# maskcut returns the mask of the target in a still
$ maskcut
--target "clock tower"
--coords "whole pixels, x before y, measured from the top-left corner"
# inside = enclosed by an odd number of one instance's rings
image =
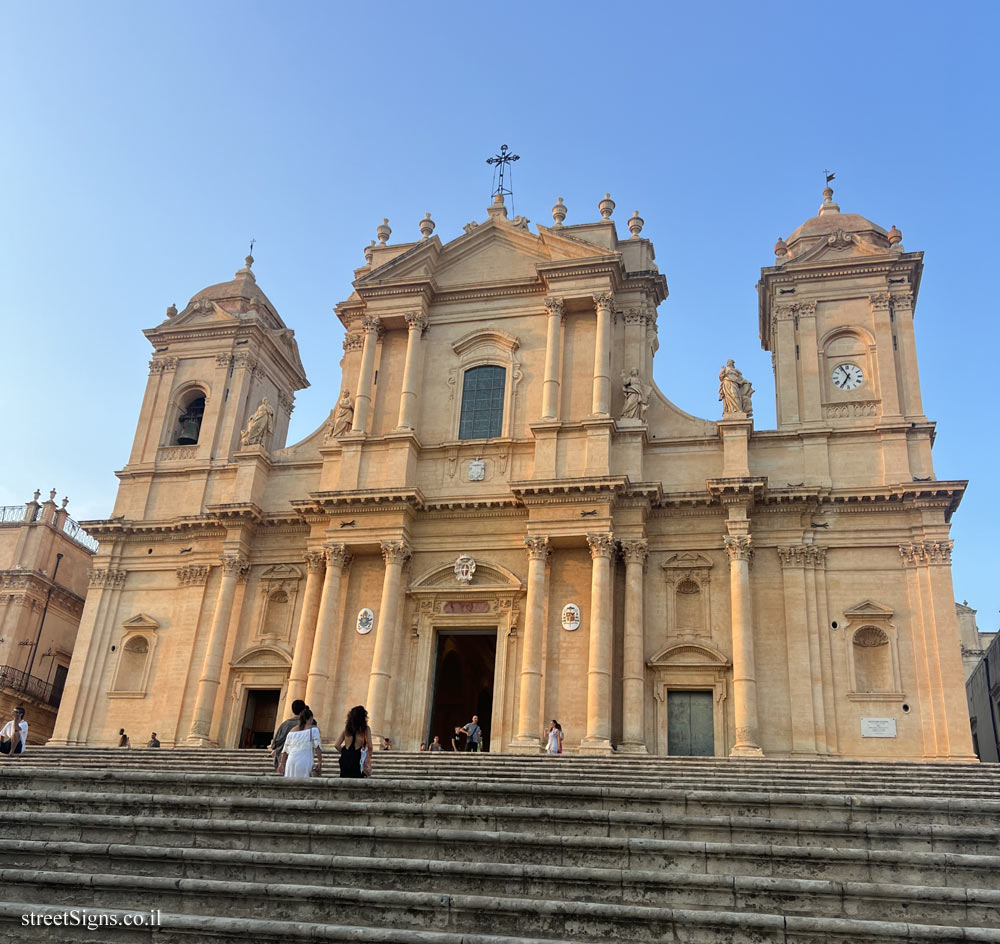
[[[801,431],[805,448],[821,461],[806,463],[820,484],[829,484],[830,443],[840,432],[876,430],[885,482],[932,476],[930,450],[933,427],[923,415],[912,321],[922,270],[922,253],[905,251],[897,227],[887,230],[857,214],[842,213],[828,185],[819,212],[775,245],[775,265],[764,269],[758,287],[761,344],[772,353],[779,431]]]

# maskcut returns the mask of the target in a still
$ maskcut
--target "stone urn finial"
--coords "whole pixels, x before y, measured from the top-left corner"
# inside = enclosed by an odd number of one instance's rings
[[[61,507],[65,510],[67,506],[69,501],[68,497],[64,497],[61,502]]]
[[[57,491],[55,488],[51,488],[49,496],[49,500],[50,502],[54,502]]]
[[[40,491],[37,487],[34,491],[33,496],[33,501],[37,502],[40,497],[41,492]]]
[[[252,255],[248,254],[245,258],[245,265],[247,270],[251,269],[254,262],[254,259]]]
[[[365,246],[363,251],[367,264],[371,265],[373,258],[373,253],[375,245],[375,241],[371,239],[369,245]]]
[[[378,226],[376,231],[378,240],[380,245],[386,245],[392,232],[387,218],[383,218],[382,224]]]
[[[634,210],[632,216],[628,221],[628,227],[632,235],[632,238],[638,238],[644,226],[644,221],[639,215],[638,210]]]
[[[615,208],[616,204],[610,197],[610,193],[606,193],[603,198],[599,203],[599,210],[602,218],[606,220],[610,219]]]
[[[556,203],[552,208],[552,214],[555,227],[561,227],[567,215],[567,210],[562,197],[558,197]]]
[[[431,218],[430,211],[424,215],[426,216],[419,222],[419,229],[424,239],[429,238],[435,228],[436,224]]]
[[[779,259],[787,255],[788,251],[787,245],[780,235],[774,247],[774,253]]]
[[[902,232],[893,224],[888,234],[888,242],[890,246],[896,246],[902,241]]]

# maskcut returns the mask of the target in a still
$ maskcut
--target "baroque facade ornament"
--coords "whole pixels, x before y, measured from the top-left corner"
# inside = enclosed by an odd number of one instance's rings
[[[250,418],[246,428],[241,431],[240,442],[242,447],[257,445],[267,447],[269,439],[274,427],[274,412],[270,405],[266,395],[261,401],[257,409]]]
[[[429,322],[427,316],[421,312],[408,312],[403,314],[408,326],[408,331],[418,331],[422,338],[427,330]]]
[[[718,399],[723,402],[723,415],[732,414],[744,414],[748,416],[752,416],[752,395],[754,391],[750,382],[743,377],[742,372],[735,368],[734,362],[731,358],[721,370],[719,376],[720,383]]]
[[[579,606],[570,602],[563,607],[561,615],[561,624],[564,630],[569,631],[574,631],[578,629],[581,624],[581,612]]]
[[[151,374],[159,374],[168,371],[172,371],[176,369],[177,361],[176,357],[167,357],[165,358],[154,358],[149,361],[149,370]]]
[[[210,568],[206,565],[184,565],[176,569],[176,574],[178,585],[182,587],[202,585],[206,583]]]
[[[613,533],[607,532],[590,532],[586,536],[592,559],[604,558],[613,559],[617,549]]]
[[[648,555],[648,541],[644,539],[621,540],[621,548],[623,556],[627,564],[631,563],[635,564],[644,565]]]
[[[534,560],[547,560],[551,551],[550,542],[548,537],[539,535],[529,535],[524,538],[524,543],[529,559]]]
[[[119,589],[124,586],[126,577],[126,571],[113,569],[94,569],[89,572],[88,577],[89,586]]]
[[[353,332],[345,335],[342,346],[345,353],[362,350],[364,341],[363,334]]]
[[[455,562],[454,569],[456,580],[460,583],[467,585],[471,583],[476,570],[476,562],[470,555],[461,555]]]
[[[614,304],[614,296],[612,292],[597,293],[593,295],[595,306],[598,310],[606,310],[613,318],[615,313]]]
[[[403,540],[396,540],[394,541],[383,541],[380,546],[383,558],[386,565],[393,564],[403,565],[411,558],[411,548]]]
[[[323,552],[326,563],[329,565],[339,566],[342,570],[350,566],[353,557],[347,545],[342,543],[328,543],[323,545]]]
[[[868,295],[873,310],[878,311],[888,311],[892,297],[888,291],[882,291]]]
[[[564,316],[564,300],[560,297],[548,297],[544,299],[544,304],[547,310],[548,315],[562,319]]]
[[[374,627],[374,612],[369,608],[363,608],[358,612],[356,627],[358,633],[362,635],[366,635],[370,633]]]
[[[752,538],[748,535],[725,535],[724,538],[725,547],[731,561],[744,560],[751,561],[753,554]]]
[[[904,564],[913,566],[917,564],[936,565],[950,564],[954,541],[949,540],[936,542],[932,541],[916,542],[904,545],[899,545],[900,554]]]
[[[220,557],[220,563],[225,577],[235,577],[241,580],[244,580],[249,570],[249,561],[234,554],[225,554]]]
[[[325,570],[326,556],[322,550],[312,550],[307,552],[304,556],[305,562],[308,572],[313,573],[321,573]]]

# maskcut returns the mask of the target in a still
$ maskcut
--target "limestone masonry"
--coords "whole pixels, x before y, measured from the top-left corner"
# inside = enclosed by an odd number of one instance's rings
[[[326,424],[296,445],[284,445],[295,393],[308,385],[293,334],[256,282],[250,256],[232,281],[205,288],[146,334],[154,349],[133,445],[110,518],[83,524],[100,542],[53,741],[54,745],[108,745],[123,725],[139,740],[155,729],[164,745],[259,747],[293,698],[306,697],[329,741],[349,706],[366,704],[375,732],[407,751],[437,735],[443,743],[476,713],[490,751],[539,752],[551,718],[563,724],[566,752],[972,760],[950,560],[949,523],[966,483],[935,480],[931,454],[935,426],[923,414],[913,327],[923,254],[904,250],[901,233],[840,210],[828,187],[819,213],[778,243],[758,285],[759,334],[774,366],[778,429],[754,429],[752,383],[720,348],[719,419],[701,419],[678,410],[652,382],[659,308],[668,291],[637,213],[620,239],[606,196],[596,222],[568,226],[561,199],[548,228],[509,218],[501,197],[458,238],[442,243],[428,215],[417,242],[394,244],[385,220],[337,314],[345,329],[342,390]]]

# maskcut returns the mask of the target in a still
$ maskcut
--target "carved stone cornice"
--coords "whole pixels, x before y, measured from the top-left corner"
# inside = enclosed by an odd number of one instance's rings
[[[90,571],[88,575],[88,586],[97,587],[116,589],[120,589],[124,586],[126,577],[126,571],[113,569],[95,569]]]
[[[342,543],[328,543],[323,545],[324,549],[325,559],[328,565],[336,566],[343,570],[349,567],[353,559],[353,557],[347,545]]]
[[[546,536],[538,535],[529,535],[524,538],[524,543],[526,551],[530,560],[539,560],[546,561],[551,553],[550,539]]]
[[[916,542],[899,545],[899,550],[904,566],[929,565],[950,565],[954,541],[949,540],[937,542],[932,541]]]
[[[384,541],[380,543],[381,552],[386,565],[394,564],[405,565],[412,555],[411,549],[404,540],[393,540],[391,541]]]
[[[305,555],[305,562],[308,572],[313,573],[321,573],[325,570],[326,560],[326,554],[321,550],[314,550],[312,551],[307,551]]]
[[[423,337],[427,330],[429,322],[427,316],[421,312],[408,312],[404,314],[404,318],[407,323],[409,331],[418,331],[420,336]]]
[[[621,548],[623,556],[627,564],[637,564],[641,567],[644,565],[648,556],[648,541],[644,539],[621,540]]]
[[[742,560],[751,561],[753,554],[752,538],[748,535],[725,535],[724,538],[725,547],[731,561]]]
[[[869,299],[871,304],[872,310],[877,311],[888,311],[890,306],[891,296],[889,292],[885,291],[880,291],[869,295]]]
[[[210,568],[206,565],[197,565],[193,564],[179,567],[176,570],[176,574],[178,585],[182,587],[203,585],[206,583]]]
[[[609,532],[591,532],[586,535],[586,537],[592,559],[596,560],[600,558],[613,559],[616,553],[617,547],[613,534]]]

